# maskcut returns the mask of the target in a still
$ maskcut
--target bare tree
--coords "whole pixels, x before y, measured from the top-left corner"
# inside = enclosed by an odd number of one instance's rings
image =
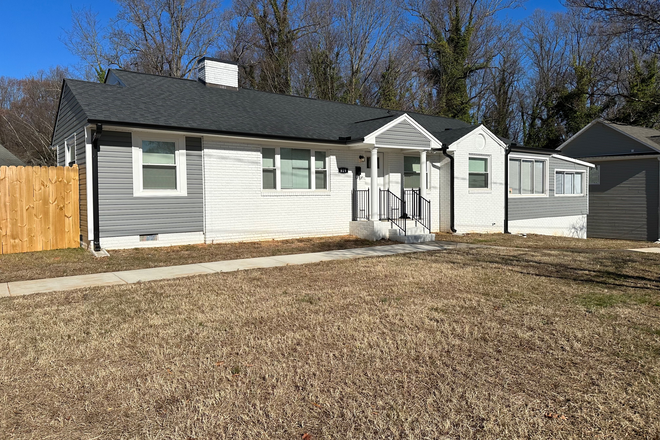
[[[208,54],[215,46],[222,30],[221,22],[220,5],[219,0],[117,0],[119,10],[108,26],[103,26],[99,21],[97,15],[87,8],[73,13],[72,27],[66,34],[65,42],[71,51],[82,59],[87,69],[96,72],[91,76],[100,76],[104,69],[112,67],[174,77],[188,77],[193,75],[196,59]]]
[[[56,67],[47,72],[41,71],[37,75],[19,80],[0,78],[0,97],[9,96],[7,103],[0,106],[0,143],[27,163],[33,165],[54,165],[56,161],[55,153],[50,146],[63,78],[71,76],[67,68]]]

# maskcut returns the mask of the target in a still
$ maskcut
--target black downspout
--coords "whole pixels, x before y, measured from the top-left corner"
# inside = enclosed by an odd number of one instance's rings
[[[101,124],[96,124],[96,130],[92,142],[92,158],[93,188],[93,220],[94,224],[93,228],[94,238],[93,243],[94,251],[98,252],[101,251],[100,241],[99,198],[98,157],[98,155],[100,148],[100,140],[103,128]]]
[[[455,207],[454,198],[455,200],[454,193],[455,193],[454,186],[455,188],[454,179],[454,157],[447,152],[448,145],[442,145],[442,151],[443,155],[450,159],[450,230],[452,233],[456,233],[455,225],[454,220]]]
[[[508,207],[509,197],[509,155],[511,151],[511,147],[516,145],[516,143],[512,143],[506,146],[505,153],[505,163],[504,169],[505,179],[504,190],[505,188],[504,197],[504,234],[510,234],[508,226],[509,220],[509,211]]]

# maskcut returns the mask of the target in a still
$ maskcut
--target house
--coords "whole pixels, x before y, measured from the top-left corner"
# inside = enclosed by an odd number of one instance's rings
[[[503,232],[507,227],[506,143],[485,128],[452,119],[289,96],[238,88],[238,66],[207,57],[198,61],[198,80],[178,79],[110,69],[103,84],[74,80],[64,80],[52,142],[60,165],[78,164],[80,176],[81,243],[99,248],[118,248],[352,234],[371,239],[390,238],[408,242],[434,239],[431,231],[482,232]],[[554,170],[578,168],[587,174],[588,164],[554,154],[514,151],[511,159],[521,167],[521,194],[511,195],[511,227],[518,231],[574,234],[574,217],[586,215],[586,191],[582,191],[582,205],[567,197],[554,199]],[[534,164],[535,182],[545,182],[528,195],[527,157],[539,157]],[[558,211],[571,221],[556,221]],[[528,201],[534,213],[524,213]],[[555,166],[556,159],[567,166]]]
[[[559,147],[560,154],[595,163],[596,167],[589,182],[590,197],[589,202],[588,237],[656,241],[660,238],[659,209],[660,205],[660,131],[646,128],[614,123],[599,119],[589,124]]]
[[[24,162],[19,159],[13,154],[0,144],[0,166],[25,166]]]

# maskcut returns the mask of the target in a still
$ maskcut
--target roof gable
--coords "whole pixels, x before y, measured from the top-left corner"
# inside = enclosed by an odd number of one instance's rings
[[[19,159],[0,144],[0,166],[23,166],[24,162]]]
[[[601,120],[595,120],[556,149],[571,157],[591,157],[654,153],[660,151],[660,146],[653,137],[660,136],[660,132],[655,130],[613,123]]]
[[[421,125],[413,119],[408,114],[404,114],[394,120],[382,126],[377,130],[365,136],[364,142],[372,144],[381,147],[407,148],[422,149],[439,148],[441,145],[434,136],[430,133]]]

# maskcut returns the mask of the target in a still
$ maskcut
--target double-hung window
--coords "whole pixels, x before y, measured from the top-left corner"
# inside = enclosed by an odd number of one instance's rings
[[[469,172],[468,181],[470,189],[487,189],[490,187],[489,172],[489,159],[486,157],[469,157]]]
[[[595,168],[592,168],[589,173],[589,184],[592,185],[600,185],[600,165],[596,165]]]
[[[76,135],[74,134],[65,140],[65,161],[64,166],[70,166],[76,163]]]
[[[327,154],[322,151],[316,151],[308,149],[280,148],[262,148],[262,189],[281,189],[285,190],[298,189],[328,189],[328,165]]]
[[[555,192],[556,195],[584,195],[584,172],[578,171],[556,171]]]
[[[140,134],[133,134],[133,178],[134,196],[183,196],[187,195],[186,170],[186,161],[185,138],[174,135],[171,137],[162,135]]]
[[[509,193],[515,195],[542,195],[547,194],[546,187],[547,160],[522,159],[513,158],[509,160]]]

